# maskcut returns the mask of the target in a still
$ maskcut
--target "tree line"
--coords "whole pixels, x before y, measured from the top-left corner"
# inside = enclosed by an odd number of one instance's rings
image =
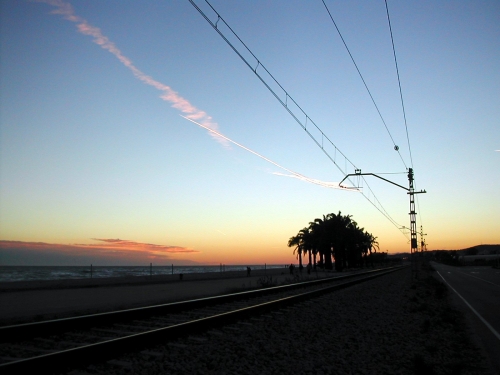
[[[342,215],[339,210],[338,214],[331,213],[321,218],[317,218],[302,229],[294,236],[289,239],[288,244],[289,247],[294,247],[294,251],[299,261],[299,267],[303,268],[303,257],[308,257],[308,264],[312,267],[318,267],[332,270],[334,263],[336,271],[340,271],[347,267],[357,267],[365,265],[370,261],[373,266],[373,259],[379,246],[374,236],[358,226],[358,224],[353,220],[351,215]]]

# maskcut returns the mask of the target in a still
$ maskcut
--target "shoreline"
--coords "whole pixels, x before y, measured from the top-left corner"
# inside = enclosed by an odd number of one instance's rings
[[[111,277],[77,278],[65,279],[41,280],[13,281],[0,281],[0,293],[4,293],[24,291],[37,290],[92,288],[112,286],[141,285],[171,283],[180,281],[180,273],[173,274],[139,275]],[[222,279],[241,278],[247,277],[246,269],[239,271],[221,271],[182,273],[182,282]],[[288,268],[282,267],[280,268],[252,269],[251,276],[268,276],[285,274],[289,273]]]

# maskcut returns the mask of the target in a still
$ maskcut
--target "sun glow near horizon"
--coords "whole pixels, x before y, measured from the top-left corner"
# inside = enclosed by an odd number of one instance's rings
[[[369,184],[394,224],[353,189],[338,188],[343,176],[322,151],[188,2],[132,2],[125,7],[116,2],[29,1],[3,0],[1,16],[0,123],[0,263],[67,262],[150,263],[195,262],[202,264],[287,264],[298,261],[286,242],[317,217],[341,211],[378,238],[381,252],[409,252],[410,246],[400,227],[409,225],[407,193],[378,180]],[[495,16],[500,10],[498,3],[474,5],[460,0],[451,14],[447,4],[417,4],[405,0],[391,5],[391,19],[400,69],[417,186],[429,192],[418,197],[417,232],[422,224],[428,249],[460,249],[483,243],[500,243],[498,197],[498,160],[489,150],[498,153],[500,93],[497,83],[500,27]],[[275,1],[262,5],[242,1],[236,8],[227,2],[216,0],[214,5],[261,61],[330,138],[364,172],[398,172],[390,179],[406,187],[405,170],[343,46],[330,32],[332,25],[323,8],[301,3],[288,8]],[[358,8],[347,2],[334,5],[345,16],[340,27],[356,52],[356,58],[402,155],[407,142],[384,5],[374,2]],[[283,93],[282,101],[292,107],[292,99]],[[178,115],[204,126],[199,129]],[[245,153],[228,140],[237,140]],[[476,185],[474,181],[480,176],[489,176]],[[306,120],[311,133],[315,127]],[[365,185],[363,194],[371,194]]]

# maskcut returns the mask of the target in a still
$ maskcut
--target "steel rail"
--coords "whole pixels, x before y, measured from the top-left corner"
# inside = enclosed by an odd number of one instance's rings
[[[0,327],[0,343],[19,341],[33,337],[56,334],[76,327],[81,328],[85,328],[91,326],[115,323],[125,320],[138,319],[156,314],[161,314],[174,313],[178,311],[203,307],[244,299],[301,288],[357,277],[362,275],[380,272],[388,269],[383,268],[347,275],[330,277],[298,283],[236,293],[233,293],[220,296],[207,297],[191,300],[148,306],[94,314],[36,322],[12,325]]]
[[[218,314],[144,332],[69,349],[11,362],[0,364],[0,371],[4,374],[17,373],[21,371],[35,371],[41,368],[54,372],[63,371],[69,367],[83,366],[115,357],[126,352],[135,351],[145,347],[154,345],[160,341],[164,342],[226,324],[277,309],[331,292],[349,287],[405,268],[400,266],[387,269],[367,272],[368,276],[315,290],[304,292],[270,301]],[[213,297],[188,302],[214,300],[221,297]],[[331,281],[338,278],[327,278]],[[344,278],[352,278],[351,274]],[[246,293],[236,293],[235,295],[241,295]],[[222,298],[228,297],[233,295],[227,295]]]

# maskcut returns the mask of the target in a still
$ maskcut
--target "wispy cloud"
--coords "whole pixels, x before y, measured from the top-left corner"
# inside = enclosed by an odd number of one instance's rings
[[[184,247],[168,245],[162,245],[117,239],[93,239],[99,243],[81,244],[60,244],[40,242],[11,241],[7,240],[0,240],[0,251],[12,250],[21,251],[29,251],[32,253],[46,253],[44,252],[57,253],[63,255],[70,255],[75,257],[82,256],[93,256],[97,259],[102,258],[107,258],[152,259],[162,260],[167,259],[173,254],[184,253],[198,253],[199,251]]]
[[[280,176],[292,177],[297,179],[324,187],[329,188],[346,190],[355,191],[360,191],[356,188],[349,188],[341,186],[335,182],[327,182],[315,179],[310,178],[299,173],[293,171],[284,167],[262,155],[235,141],[231,139],[217,131],[209,128],[204,125],[193,120],[185,116],[181,116],[199,126],[235,145],[247,151],[272,164],[281,169],[286,171],[290,173],[289,175],[275,172],[274,174]]]
[[[58,0],[35,0],[55,7],[57,8],[50,13],[62,15],[67,20],[76,23],[77,30],[82,34],[91,36],[94,38],[93,42],[97,44],[112,54],[126,67],[132,72],[135,77],[144,83],[157,89],[162,92],[160,98],[171,103],[173,107],[185,114],[187,118],[193,119],[201,122],[209,129],[218,130],[218,125],[207,113],[197,108],[184,98],[168,86],[154,79],[143,72],[136,67],[129,58],[125,56],[117,46],[106,37],[99,28],[91,25],[84,19],[76,14],[71,4]],[[225,140],[218,137],[213,133],[209,134],[225,146],[228,146]]]
[[[82,34],[92,36],[94,42],[112,54],[126,67],[130,70],[135,77],[144,83],[157,89],[162,92],[161,98],[171,103],[173,107],[185,114],[181,116],[209,131],[209,134],[222,144],[226,146],[230,143],[234,144],[280,168],[291,174],[288,175],[276,173],[276,175],[296,178],[301,180],[328,188],[341,189],[346,190],[347,188],[341,186],[337,183],[331,182],[326,182],[310,178],[288,169],[221,134],[218,130],[218,126],[207,113],[197,108],[184,98],[168,86],[158,81],[147,75],[136,67],[129,58],[125,56],[117,46],[106,37],[99,28],[91,25],[84,19],[76,15],[72,5],[61,0],[35,0],[55,7],[57,8],[50,13],[62,15],[66,20],[76,23],[77,30]]]
[[[97,244],[78,244],[77,246],[107,249],[117,249],[133,251],[146,251],[157,254],[172,253],[193,253],[198,251],[183,247],[177,246],[164,245],[160,245],[148,243],[137,242],[128,240],[114,239],[103,239],[93,238],[93,240],[101,242]]]
[[[273,172],[274,175],[282,176],[286,177],[295,178],[314,184],[324,187],[334,189],[339,189],[358,192],[360,191],[359,188],[355,187],[346,187],[341,185],[340,186],[338,182],[328,182],[320,180],[314,179],[298,174],[291,174],[291,175],[279,173],[280,172]]]

